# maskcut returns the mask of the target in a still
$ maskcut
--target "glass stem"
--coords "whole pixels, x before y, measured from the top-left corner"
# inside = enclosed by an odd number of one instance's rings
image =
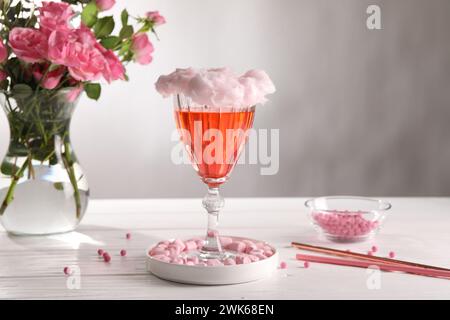
[[[219,258],[222,254],[222,249],[220,241],[218,228],[219,216],[219,211],[223,208],[224,204],[224,200],[220,195],[218,187],[209,187],[208,192],[203,201],[203,205],[207,212],[208,216],[208,223],[207,232],[204,244],[201,251],[208,258]]]

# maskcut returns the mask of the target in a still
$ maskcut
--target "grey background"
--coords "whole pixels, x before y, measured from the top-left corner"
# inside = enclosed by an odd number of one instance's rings
[[[253,67],[266,69],[279,89],[269,103],[258,109],[255,128],[280,128],[280,172],[274,176],[261,176],[257,165],[237,166],[230,182],[223,188],[225,196],[304,196],[338,194],[385,196],[447,196],[450,189],[450,40],[450,0],[396,0],[384,1],[344,0],[155,0],[119,1],[114,12],[118,13],[126,5],[135,15],[157,8],[167,17],[168,24],[159,29],[160,42],[155,42],[156,51],[154,63],[148,67],[129,67],[131,82],[104,86],[104,95],[99,103],[83,99],[74,117],[72,131],[72,139],[90,182],[93,196],[99,198],[181,197],[202,196],[205,191],[192,169],[186,165],[176,166],[170,161],[170,152],[175,143],[170,140],[174,124],[170,100],[162,100],[152,87],[158,75],[171,72],[175,67],[202,67],[227,65],[240,72]],[[366,27],[366,9],[369,4],[381,5],[383,31],[369,31]],[[6,118],[0,115],[0,150],[6,150],[8,132]]]

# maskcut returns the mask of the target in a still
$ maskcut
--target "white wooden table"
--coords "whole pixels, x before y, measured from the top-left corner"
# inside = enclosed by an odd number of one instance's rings
[[[145,251],[150,244],[162,239],[200,235],[204,230],[206,219],[199,199],[167,200],[92,200],[87,215],[77,232],[52,237],[11,237],[0,230],[0,299],[33,299],[37,298],[68,299],[240,299],[391,299],[395,298],[414,299],[450,299],[450,281],[404,274],[381,273],[380,289],[368,289],[367,283],[369,276],[366,269],[313,264],[306,270],[294,258],[297,251],[289,246],[290,241],[296,241],[366,252],[374,243],[380,248],[379,255],[386,255],[391,250],[397,252],[397,258],[450,267],[450,198],[390,198],[393,208],[384,228],[375,241],[353,245],[334,245],[318,239],[307,219],[303,203],[305,199],[228,199],[221,217],[221,231],[225,234],[238,235],[267,240],[279,248],[282,260],[288,263],[288,270],[277,270],[271,278],[252,283],[229,286],[207,287],[185,285],[163,281],[145,271]],[[64,266],[79,266],[81,289],[71,289],[63,272]],[[112,254],[112,262],[108,265],[99,259],[96,252],[98,248],[104,248]],[[128,250],[128,256],[123,258],[118,255],[121,249]],[[132,232],[132,240],[125,240],[126,232]]]

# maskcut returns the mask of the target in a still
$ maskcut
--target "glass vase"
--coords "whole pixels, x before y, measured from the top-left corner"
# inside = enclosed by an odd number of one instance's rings
[[[12,92],[0,92],[0,103],[6,113],[10,129],[10,139],[8,151],[1,164],[0,183],[0,221],[7,232],[17,235],[44,235],[68,232],[74,230],[78,225],[83,217],[87,207],[89,195],[88,183],[72,147],[69,131],[72,115],[78,101],[69,88],[57,91],[49,90],[34,91],[26,85],[16,85]]]

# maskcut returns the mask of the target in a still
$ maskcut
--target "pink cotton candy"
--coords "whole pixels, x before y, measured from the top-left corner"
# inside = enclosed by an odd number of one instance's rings
[[[163,97],[167,97],[177,94],[182,94],[192,99],[193,102],[199,105],[206,105],[212,108],[227,107],[248,107],[267,102],[266,95],[274,93],[276,89],[268,75],[263,70],[251,70],[240,76],[237,75],[228,68],[204,69],[197,69],[189,68],[187,69],[179,69],[168,75],[164,75],[160,77],[155,85],[157,90]]]

